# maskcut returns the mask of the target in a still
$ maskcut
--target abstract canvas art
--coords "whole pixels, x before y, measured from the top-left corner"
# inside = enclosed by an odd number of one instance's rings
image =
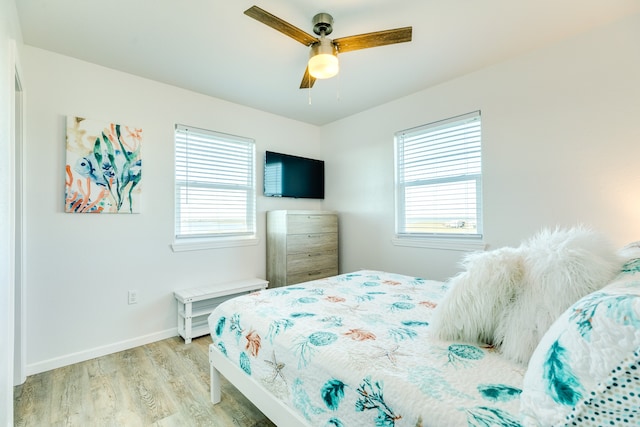
[[[139,213],[140,203],[142,162],[141,157],[142,129],[118,124],[72,116],[67,116],[66,155],[65,211],[73,213]]]

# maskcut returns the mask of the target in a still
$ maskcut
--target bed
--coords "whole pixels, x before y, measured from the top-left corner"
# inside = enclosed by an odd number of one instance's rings
[[[520,397],[525,368],[500,356],[492,347],[464,342],[439,341],[428,333],[430,320],[434,309],[447,290],[446,283],[386,272],[364,270],[290,286],[259,291],[224,302],[208,317],[213,341],[209,349],[211,368],[211,398],[214,403],[220,401],[219,374],[223,375],[278,426],[445,426],[458,425],[481,426],[498,425],[519,426]]]

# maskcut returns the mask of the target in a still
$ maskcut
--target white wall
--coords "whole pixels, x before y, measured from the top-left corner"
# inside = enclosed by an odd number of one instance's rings
[[[28,317],[27,366],[30,374],[176,334],[176,305],[172,292],[176,289],[214,284],[249,277],[265,277],[265,211],[273,209],[320,209],[320,201],[265,198],[261,196],[257,200],[259,245],[175,253],[170,249],[173,233],[173,124],[180,123],[256,139],[258,165],[267,149],[311,157],[320,157],[319,131],[316,127],[172,87],[31,47],[25,47],[23,65],[29,87],[27,95],[27,223]],[[143,172],[141,204],[142,212],[136,215],[97,215],[64,213],[65,119],[68,114],[140,127],[143,131]],[[139,290],[139,304],[127,305],[128,289]],[[261,194],[262,167],[258,166],[257,186]]]
[[[323,127],[322,132],[323,147],[328,166],[326,208],[341,211],[341,272],[365,267],[388,270],[442,280],[458,272],[457,262],[464,253],[394,246],[391,241],[394,236],[394,166],[393,135],[397,131],[476,110],[482,110],[485,241],[492,247],[516,245],[542,227],[583,223],[606,233],[619,245],[640,239],[640,102],[640,15],[462,77]]]

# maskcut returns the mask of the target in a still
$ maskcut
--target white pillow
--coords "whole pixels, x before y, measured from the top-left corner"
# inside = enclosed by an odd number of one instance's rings
[[[450,289],[434,312],[430,330],[439,339],[486,343],[496,346],[508,359],[522,364],[526,364],[541,338],[556,319],[572,304],[585,295],[606,285],[620,270],[622,262],[615,249],[602,235],[582,227],[567,229],[544,230],[517,248],[503,248],[487,252],[471,254],[465,258],[463,265],[467,269],[450,280]]]
[[[472,253],[466,256],[462,263],[466,270],[449,280],[449,290],[434,311],[430,326],[430,332],[440,339],[493,344],[496,328],[500,320],[504,315],[505,308],[511,304],[523,277],[523,258],[520,249],[506,247],[492,251]]]
[[[516,362],[526,364],[542,337],[557,318],[570,306],[584,296],[601,288],[611,282],[620,271],[623,262],[616,249],[603,235],[589,230],[583,227],[576,227],[569,229],[543,230],[521,246],[520,249],[524,255],[524,278],[513,303],[506,310],[496,329],[494,340],[498,343],[504,356]]]

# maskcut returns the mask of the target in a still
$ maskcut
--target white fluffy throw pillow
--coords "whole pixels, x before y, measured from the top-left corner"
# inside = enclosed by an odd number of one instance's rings
[[[570,229],[544,230],[517,248],[503,248],[487,252],[475,253],[466,257],[462,265],[467,269],[450,280],[450,290],[435,310],[431,326],[432,333],[440,339],[488,343],[494,345],[501,350],[504,356],[525,365],[542,337],[554,321],[571,305],[584,296],[607,285],[620,271],[622,261],[616,250],[603,235],[582,227],[575,227]]]
[[[543,336],[555,320],[570,306],[584,296],[602,288],[615,278],[621,269],[623,261],[616,249],[603,235],[582,227],[567,229],[543,230],[520,247],[524,256],[525,271],[520,291],[500,322],[496,330],[495,342],[501,342],[502,353],[509,359],[526,364]]]
[[[488,343],[492,344],[499,321],[503,318],[505,308],[512,304],[523,277],[523,258],[519,249],[507,247],[491,251],[471,253],[461,262],[465,270],[449,280],[449,290],[434,312],[429,329],[440,339]]]

